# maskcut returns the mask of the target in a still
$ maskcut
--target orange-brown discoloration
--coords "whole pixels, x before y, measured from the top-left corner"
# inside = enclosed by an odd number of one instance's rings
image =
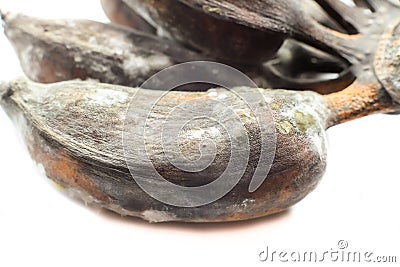
[[[94,185],[89,178],[82,174],[81,171],[82,166],[76,161],[70,157],[62,153],[54,159],[44,159],[48,162],[44,164],[48,177],[54,179],[62,184],[66,184],[74,188],[78,188],[82,189],[94,197],[98,200],[106,202],[108,201],[108,197],[98,190]]]
[[[38,61],[41,71],[37,77],[30,77],[33,79],[38,81],[42,83],[55,83],[55,82],[71,80],[76,79],[87,80],[88,76],[87,72],[83,69],[80,68],[73,63],[69,61],[65,58],[62,59],[67,61],[60,65],[58,61],[54,61],[55,55],[51,59],[47,58]],[[70,66],[70,68],[65,68],[64,64]]]
[[[41,142],[36,142],[29,147],[29,151],[35,162],[44,166],[46,174],[48,178],[63,186],[82,190],[94,197],[97,201],[101,201],[106,204],[110,202],[109,197],[99,190],[93,183],[90,178],[85,175],[83,171],[84,166],[76,160],[65,153],[56,149],[45,149],[51,151],[44,151],[39,147]]]
[[[271,215],[279,213],[287,209],[288,208],[272,208],[267,211],[268,212],[262,211],[264,212],[258,212],[247,214],[239,213],[235,213],[230,216],[224,217],[219,218],[214,221],[209,221],[212,222],[227,222],[242,221],[246,220],[255,219]]]
[[[193,101],[200,100],[198,101],[203,101],[208,98],[206,94],[202,93],[197,93],[199,94],[193,93],[183,93],[175,94],[173,93],[168,96],[175,100],[179,102],[184,102]]]
[[[395,112],[396,108],[391,98],[388,94],[376,80],[371,82],[363,82],[360,79],[343,91],[325,96],[326,106],[332,111],[332,115],[328,124],[330,127],[342,123],[376,113],[388,113]]]

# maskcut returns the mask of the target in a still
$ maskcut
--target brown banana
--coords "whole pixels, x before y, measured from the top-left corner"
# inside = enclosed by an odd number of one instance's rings
[[[182,25],[169,21],[168,12],[176,11],[175,21],[185,21],[192,13],[184,14],[184,10],[211,13],[219,33],[227,29],[254,40],[248,27],[263,32],[262,36],[294,37],[341,59],[347,59],[356,80],[344,90],[328,88],[332,93],[323,96],[311,91],[301,92],[242,87],[232,91],[218,88],[203,92],[171,91],[160,97],[160,91],[98,83],[93,81],[69,81],[47,85],[21,79],[0,85],[0,103],[22,133],[30,154],[37,164],[43,166],[47,176],[64,188],[66,192],[89,203],[126,215],[140,217],[152,222],[173,221],[198,222],[215,222],[245,220],[273,214],[287,209],[302,199],[316,187],[326,168],[326,151],[325,130],[339,123],[376,113],[399,114],[400,110],[399,63],[400,25],[396,19],[400,9],[388,9],[392,4],[384,0],[377,0],[372,5],[375,24],[368,26],[368,15],[359,8],[352,9],[336,1],[316,0],[346,34],[330,33],[325,36],[319,35],[327,30],[306,18],[285,1],[256,1],[252,6],[245,2],[233,0],[216,1],[184,0],[174,2],[170,11],[163,8],[168,1],[137,1],[148,6],[139,9],[147,19],[154,20],[180,41],[185,42],[195,33],[187,30],[192,24]],[[213,184],[230,166],[232,158],[235,173],[240,173],[238,182],[222,197],[203,205],[193,205],[197,200],[186,194],[169,196],[175,200],[182,200],[187,204],[180,206],[161,201],[143,189],[142,182],[160,190],[164,196],[171,195],[171,191],[151,175],[153,169],[170,183],[189,189]],[[102,36],[111,40],[96,40],[98,46],[73,32],[60,30],[68,22],[58,23],[53,21],[39,27],[44,33],[50,31],[54,42],[58,34],[72,34],[77,49],[82,49],[82,43],[88,45],[90,53],[106,50],[116,31],[109,30]],[[275,137],[274,152],[266,155],[271,159],[271,168],[260,186],[252,190],[253,176],[264,156],[261,140]],[[29,26],[31,19],[26,19],[25,25],[21,39],[15,43],[21,51],[34,49],[41,46],[24,37],[35,31],[36,25]],[[215,156],[208,167],[194,172],[191,168],[191,162],[202,158],[203,152],[215,151]],[[199,43],[200,50],[224,58],[223,53],[234,50],[212,52],[213,44],[222,45],[217,35],[213,33],[211,43]],[[195,127],[179,123],[191,121],[193,114],[205,114],[210,109],[213,115],[220,115],[220,121],[200,119]],[[272,113],[258,118],[242,95],[248,96],[255,107],[268,108]],[[48,47],[40,52],[20,53],[20,60],[27,66],[32,63],[21,55],[55,55]],[[37,70],[43,74],[60,79],[57,68],[43,70],[31,64],[30,74]],[[272,11],[279,11],[279,18],[289,20],[280,28],[275,28],[279,20],[266,21]],[[245,131],[241,131],[236,127],[220,127],[219,122],[232,126],[232,118],[224,115],[232,112]],[[298,63],[281,57],[285,70],[289,72]],[[178,146],[178,152],[163,148],[165,138]],[[248,149],[249,155],[244,168],[240,168],[242,160],[236,157]],[[146,77],[135,72],[131,77],[135,85]],[[292,84],[307,84],[301,72]],[[306,49],[301,52],[308,61],[316,53]],[[107,52],[90,60],[93,64],[107,58]],[[239,141],[240,153],[235,155],[231,145]],[[321,54],[323,65],[332,63],[332,59]],[[59,45],[70,49],[70,43],[61,38]],[[260,131],[260,121],[270,129],[267,133]],[[209,14],[201,14],[206,26],[210,20]],[[158,89],[164,89],[165,81],[157,79]],[[171,111],[180,111],[174,121],[170,119]],[[104,65],[107,69],[114,65],[115,61],[107,61]],[[230,10],[240,7],[240,12],[233,16]],[[3,16],[7,25],[13,17]],[[113,49],[108,58],[117,58]],[[256,10],[260,5],[271,9]],[[258,51],[251,51],[249,55],[255,57]],[[172,123],[165,132],[165,122]],[[73,70],[72,65],[66,67],[67,72]],[[158,97],[158,101],[153,106],[151,101]],[[179,136],[174,135],[176,129],[180,129]],[[384,33],[381,25],[389,27]],[[146,50],[153,42],[144,44]],[[199,3],[207,3],[200,10]],[[282,2],[288,9],[280,9]],[[93,26],[97,31],[105,27]],[[181,154],[190,161],[182,161]],[[137,0],[124,0],[132,4]],[[240,54],[237,61],[244,62]],[[15,21],[24,21],[23,16]],[[106,72],[101,72],[100,81]],[[225,77],[232,81],[236,77]],[[353,19],[361,14],[360,20]],[[254,57],[252,63],[258,65]],[[213,142],[203,142],[203,138]],[[117,42],[116,49],[122,44]],[[341,81],[333,79],[331,83]]]
[[[387,0],[357,2],[353,7],[336,0],[303,0],[299,1],[283,0],[258,0],[252,1],[230,0],[123,0],[127,4],[150,23],[157,26],[160,35],[170,38],[228,64],[246,64],[256,66],[264,65],[266,79],[272,88],[309,89],[324,93],[328,93],[344,89],[363,71],[364,66],[368,65],[375,51],[376,40],[382,34],[382,30],[400,13],[399,5]],[[298,42],[301,49],[287,51],[287,40]],[[303,49],[307,46],[312,49]],[[300,55],[295,54],[300,51]]]
[[[189,103],[182,119],[189,121],[186,117],[197,109],[203,109],[212,100],[222,101],[240,117],[249,137],[250,151],[248,166],[244,174],[236,186],[222,198],[209,204],[196,207],[181,207],[165,204],[151,197],[140,188],[128,168],[128,160],[138,168],[146,180],[148,170],[143,159],[134,155],[127,159],[124,153],[124,142],[123,138],[124,124],[133,125],[132,137],[139,135],[141,131],[135,125],[140,121],[146,120],[146,105],[157,91],[122,87],[92,82],[71,81],[47,85],[39,84],[21,79],[1,85],[1,104],[23,134],[29,151],[36,163],[44,167],[47,177],[64,187],[67,192],[85,201],[114,211],[120,214],[140,217],[152,222],[171,221],[200,222],[212,222],[246,220],[280,212],[297,203],[316,187],[324,172],[326,165],[326,154],[325,129],[341,122],[378,112],[387,113],[400,112],[400,107],[376,81],[360,80],[342,92],[324,96],[308,91],[304,92],[243,88],[237,89],[250,95],[262,93],[272,112],[272,121],[276,134],[276,151],[272,166],[267,178],[255,192],[249,193],[249,184],[260,154],[259,133],[254,117],[246,104],[234,93],[225,89],[213,89],[207,92],[195,93],[177,91],[166,94],[158,104],[146,128],[147,154],[157,172],[169,181],[185,187],[198,186],[209,183],[218,177],[225,169],[229,160],[229,139],[224,135],[215,133],[214,125],[209,122],[203,123],[197,128],[183,129],[180,139],[182,153],[191,158],[198,157],[199,136],[198,131],[215,141],[217,149],[215,160],[208,169],[195,173],[176,168],[165,155],[159,139],[160,128],[172,109],[185,102]],[[132,116],[125,116],[131,99],[140,90],[142,98],[132,109]],[[241,139],[241,135],[234,129],[230,129],[230,137]],[[220,113],[225,112],[216,105],[210,107]],[[128,144],[135,145],[135,139],[127,139]],[[154,187],[160,186],[157,182],[149,180]],[[259,105],[264,105],[264,99],[258,99]]]
[[[351,60],[354,56],[363,57],[359,48],[352,41],[358,37],[354,35],[358,29],[367,25],[368,18],[361,8],[347,6],[340,1],[318,0],[314,1],[324,8],[331,17],[342,24],[341,26],[348,30],[345,34],[326,27],[314,19],[315,9],[304,7],[311,5],[304,1],[280,0],[282,1],[268,0],[244,1],[236,0],[125,0],[123,1],[154,25],[158,25],[164,35],[218,58],[226,60],[233,60],[241,63],[254,64],[270,59],[280,47],[285,39],[293,38],[320,49],[333,55]]]
[[[5,32],[15,49],[25,73],[31,80],[45,83],[49,83],[75,79],[95,79],[105,83],[133,86],[138,86],[154,74],[166,68],[181,62],[204,59],[201,55],[190,51],[172,42],[124,27],[85,20],[44,20],[21,15],[7,14],[3,16]]]
[[[165,37],[176,40],[194,49],[201,51],[209,56],[228,63],[253,64],[260,63],[271,58],[280,47],[284,40],[284,35],[273,32],[265,33],[262,31],[240,24],[232,23],[228,20],[221,19],[221,8],[205,4],[201,6],[194,8],[186,3],[188,1],[162,0],[155,1],[147,0],[124,0],[124,2],[153,25],[157,25],[158,34]]]
[[[52,83],[75,79],[94,79],[105,83],[136,87],[156,73],[168,67],[183,62],[210,59],[205,56],[185,48],[173,42],[133,30],[114,25],[109,25],[91,21],[43,20],[22,15],[8,14],[4,16],[5,33],[10,40],[20,60],[20,64],[25,73],[31,80],[43,83]],[[256,82],[258,86],[265,87],[270,86],[260,68],[249,66],[237,66]],[[190,91],[203,89],[200,87],[185,86],[184,90]]]
[[[315,188],[324,172],[326,161],[324,131],[329,110],[322,108],[322,97],[312,92],[298,93],[288,91],[264,90],[262,94],[271,99],[271,105],[275,107],[274,120],[277,125],[277,153],[268,179],[255,193],[249,193],[248,188],[251,176],[251,167],[246,173],[236,187],[223,198],[205,206],[190,208],[171,206],[158,201],[146,194],[137,184],[129,171],[125,158],[122,140],[125,116],[130,100],[138,89],[88,82],[65,82],[49,85],[37,84],[23,79],[1,86],[2,98],[1,104],[23,133],[29,151],[36,163],[44,167],[47,177],[53,180],[68,192],[87,202],[109,209],[121,214],[140,217],[152,222],[171,221],[203,222],[233,221],[254,218],[282,211],[293,205]],[[175,168],[166,158],[162,157],[162,147],[156,137],[162,122],[167,118],[168,112],[182,101],[206,101],[223,97],[225,103],[233,109],[241,117],[250,137],[251,153],[249,167],[257,163],[258,143],[258,136],[251,113],[235,94],[227,90],[219,89],[200,93],[170,92],[163,99],[157,121],[147,127],[149,148],[147,152],[158,172],[178,185],[187,186],[198,186],[210,182],[223,172],[229,160],[229,140],[223,135],[213,136],[220,148],[217,152],[216,159],[209,168],[199,173],[189,173]],[[199,141],[193,128],[182,134],[182,142],[190,144],[183,148],[183,153],[194,158],[199,154],[194,148]],[[151,100],[155,90],[145,90],[143,104],[134,108],[136,116],[126,123],[134,124],[135,119],[139,121],[147,119],[144,115],[145,103]],[[200,128],[205,132],[211,132],[213,125],[203,124]],[[141,159],[134,159],[137,164],[146,172],[147,168]],[[248,92],[258,92],[257,88]],[[230,132],[234,137],[238,133]]]

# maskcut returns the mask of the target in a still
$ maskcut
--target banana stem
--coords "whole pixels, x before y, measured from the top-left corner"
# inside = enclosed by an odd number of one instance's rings
[[[342,91],[324,96],[327,107],[331,111],[331,115],[328,121],[328,128],[352,120],[373,114],[383,113],[387,114],[400,112],[400,104],[396,103],[377,80],[365,79],[361,78]]]

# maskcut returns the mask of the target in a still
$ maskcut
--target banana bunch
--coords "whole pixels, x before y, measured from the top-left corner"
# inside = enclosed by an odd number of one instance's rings
[[[396,21],[400,14],[400,4],[390,0],[356,1],[353,7],[336,0],[258,0],[254,1],[230,0],[101,0],[103,7],[112,24],[83,20],[45,20],[18,14],[1,14],[6,35],[14,47],[27,78],[0,83],[0,104],[20,131],[33,160],[44,167],[46,175],[73,196],[91,204],[125,215],[139,217],[151,222],[177,221],[192,222],[220,222],[244,220],[275,214],[291,207],[316,188],[326,169],[327,149],[325,130],[340,123],[376,113],[400,113],[399,60],[400,24]],[[242,84],[244,74],[251,78]],[[185,82],[172,84],[176,78]],[[204,76],[221,82],[207,81]]]

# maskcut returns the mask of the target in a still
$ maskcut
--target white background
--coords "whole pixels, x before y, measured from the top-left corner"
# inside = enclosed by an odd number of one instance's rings
[[[258,261],[258,254],[268,246],[271,250],[304,251],[323,251],[337,248],[338,240],[347,240],[351,251],[370,251],[378,255],[395,255],[400,262],[399,244],[400,236],[399,195],[400,116],[376,115],[336,127],[328,131],[330,149],[328,170],[318,188],[305,199],[287,212],[273,217],[238,223],[197,225],[176,223],[150,224],[138,219],[128,219],[103,211],[93,210],[64,196],[46,179],[40,175],[18,138],[12,124],[0,108],[0,266],[164,266],[266,266],[272,264]],[[0,0],[0,7],[6,10],[48,18],[84,18],[106,21],[98,0],[47,1],[43,0]],[[4,36],[0,34],[0,80],[8,80],[22,74],[17,58]],[[397,264],[385,264],[392,267]]]

